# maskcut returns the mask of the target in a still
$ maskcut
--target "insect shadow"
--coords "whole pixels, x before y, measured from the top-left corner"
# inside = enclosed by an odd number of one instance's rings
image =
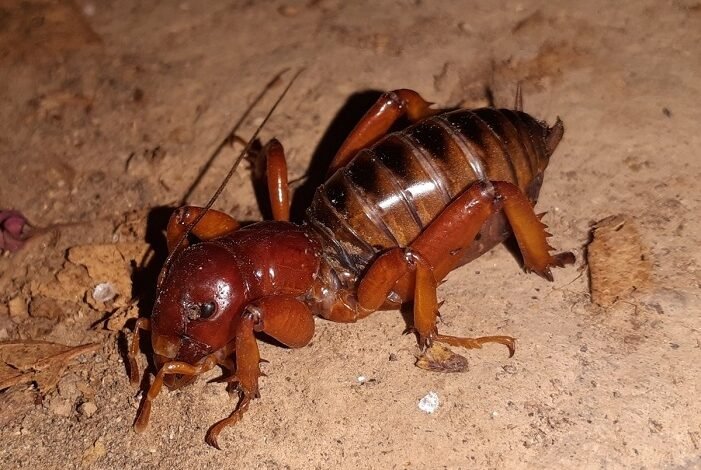
[[[165,235],[165,229],[175,208],[167,206],[157,206],[149,211],[146,222],[145,239],[153,255],[145,257],[145,262],[133,265],[132,282],[132,298],[137,300],[137,305],[140,317],[150,317],[155,302],[157,291],[157,282],[160,271],[168,255],[167,241]],[[128,356],[128,341],[125,335],[120,335],[118,349],[125,365],[129,365]],[[150,349],[149,338],[147,334],[139,338],[146,350]],[[134,326],[136,320],[130,320],[126,326],[131,330]],[[152,363],[152,355],[148,355],[149,367],[153,369],[156,365]],[[148,380],[146,373],[142,379]]]

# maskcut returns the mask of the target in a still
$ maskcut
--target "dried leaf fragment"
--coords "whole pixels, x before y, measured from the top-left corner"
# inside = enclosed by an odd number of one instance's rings
[[[65,369],[73,359],[82,354],[93,352],[100,347],[97,343],[83,345],[74,347],[50,342],[29,340],[7,341],[0,342],[0,391],[21,383],[36,382],[41,392],[46,393],[55,387]]]
[[[448,373],[463,372],[468,369],[468,363],[466,358],[460,355],[455,353],[447,347],[439,343],[435,343],[417,358],[416,366],[423,369],[436,372]]]

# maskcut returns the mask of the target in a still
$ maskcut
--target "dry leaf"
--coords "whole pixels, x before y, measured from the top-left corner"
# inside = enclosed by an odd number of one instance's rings
[[[613,305],[617,300],[625,298],[633,292],[647,285],[650,277],[651,265],[647,250],[643,244],[634,220],[629,217],[621,215],[614,215],[606,218],[596,223],[593,230],[593,240],[589,245],[587,251],[587,258],[590,275],[590,290],[593,302],[604,307]]]
[[[435,343],[417,358],[416,366],[423,369],[436,372],[448,373],[463,372],[468,369],[468,363],[466,358],[460,355],[455,353],[447,347],[439,343]]]
[[[36,382],[41,392],[46,393],[55,387],[65,369],[73,359],[82,354],[92,352],[99,348],[99,344],[88,344],[74,347],[60,344],[41,341],[26,340],[24,341],[8,341],[0,342],[0,390],[22,383]]]

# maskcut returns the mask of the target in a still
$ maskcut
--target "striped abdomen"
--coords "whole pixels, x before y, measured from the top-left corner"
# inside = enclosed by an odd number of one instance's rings
[[[307,217],[309,224],[321,235],[327,255],[333,258],[337,267],[357,276],[378,252],[393,246],[406,246],[459,194],[477,180],[507,181],[518,186],[535,202],[549,157],[562,136],[561,121],[551,128],[523,112],[502,109],[482,108],[475,110],[458,110],[433,116],[398,132],[387,135],[370,148],[360,151],[349,164],[337,171],[317,191]],[[480,254],[503,240],[505,234],[502,221],[496,231]]]

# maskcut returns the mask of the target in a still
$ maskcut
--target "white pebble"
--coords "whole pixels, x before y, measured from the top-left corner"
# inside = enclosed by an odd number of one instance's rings
[[[367,378],[364,376],[362,375],[357,377],[357,381],[361,384],[362,384],[367,381]]]
[[[116,290],[111,283],[101,283],[96,285],[93,291],[92,295],[95,300],[99,302],[107,302],[113,299],[117,294]]]
[[[418,402],[418,408],[422,411],[429,414],[433,413],[437,410],[440,405],[440,400],[436,392],[430,391]]]

